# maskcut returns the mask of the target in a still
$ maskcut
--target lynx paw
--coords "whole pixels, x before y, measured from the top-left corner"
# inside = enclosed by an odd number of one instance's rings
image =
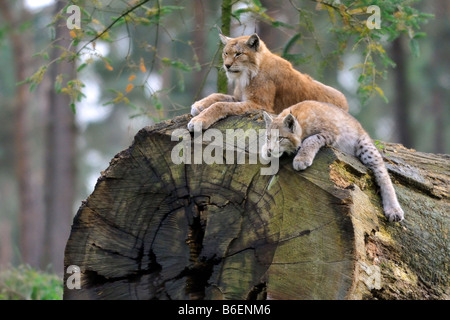
[[[311,166],[312,162],[312,161],[308,159],[300,158],[296,157],[295,159],[294,157],[293,166],[294,170],[299,171],[304,170],[310,166]]]
[[[205,122],[206,121],[204,121],[198,117],[195,117],[191,119],[187,126],[187,127],[190,132],[197,131],[202,131],[202,129],[206,129]]]
[[[391,222],[399,222],[403,220],[404,218],[404,214],[403,210],[399,207],[394,207],[390,208],[386,208],[384,211],[385,215],[389,220]]]
[[[195,117],[196,116],[203,110],[203,107],[196,102],[197,103],[194,103],[191,107],[191,115]]]

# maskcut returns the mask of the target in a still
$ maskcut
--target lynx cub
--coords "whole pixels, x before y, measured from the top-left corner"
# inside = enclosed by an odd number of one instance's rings
[[[391,221],[401,221],[404,217],[404,213],[399,204],[391,181],[381,156],[369,136],[357,120],[341,109],[331,104],[314,101],[304,101],[285,110],[274,118],[264,111],[266,126],[267,142],[262,146],[261,153],[264,158],[279,157],[285,152],[289,154],[296,153],[293,163],[294,170],[304,170],[311,165],[316,154],[322,146],[329,145],[347,153],[357,156],[365,165],[373,171],[376,181],[380,188],[385,216]],[[278,129],[278,137],[271,138],[271,129]]]
[[[202,129],[207,129],[213,123],[229,115],[242,114],[249,110],[261,109],[278,114],[284,109],[296,103],[306,100],[314,100],[332,103],[348,112],[348,105],[345,96],[337,90],[312,79],[309,75],[303,74],[294,69],[290,62],[270,52],[264,43],[256,34],[249,36],[243,36],[236,38],[230,38],[220,35],[221,40],[225,46],[223,50],[223,65],[229,81],[234,82],[235,86],[234,95],[228,95],[215,93],[193,104],[191,108],[191,114],[195,117],[188,123],[188,129],[192,132],[197,125],[202,125]]]

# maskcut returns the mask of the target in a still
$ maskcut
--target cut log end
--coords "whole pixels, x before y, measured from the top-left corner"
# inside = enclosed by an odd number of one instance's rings
[[[449,205],[448,196],[449,156],[418,153],[393,144],[384,144],[385,159],[406,217],[402,223],[390,223],[383,217],[379,196],[371,174],[357,159],[328,147],[321,150],[312,166],[303,172],[295,172],[292,167],[292,157],[284,156],[280,159],[280,170],[274,175],[262,175],[260,169],[268,166],[261,163],[250,164],[247,151],[244,164],[174,164],[170,153],[179,142],[170,140],[175,129],[185,128],[190,116],[185,115],[141,130],[130,147],[116,156],[99,179],[94,191],[81,206],[75,218],[65,252],[65,266],[75,265],[81,268],[81,289],[64,289],[64,299],[378,299],[444,299],[449,297],[448,247]],[[226,129],[263,129],[262,114],[256,112],[241,116],[228,117],[213,127],[225,133]]]

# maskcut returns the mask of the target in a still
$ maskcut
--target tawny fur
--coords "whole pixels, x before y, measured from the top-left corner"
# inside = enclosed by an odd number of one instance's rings
[[[223,55],[223,65],[229,81],[234,82],[235,87],[233,95],[220,94],[216,93],[194,103],[191,108],[191,113],[194,117],[188,124],[189,130],[193,131],[195,127],[201,125],[204,130],[217,121],[229,115],[242,114],[249,110],[262,109],[277,114],[289,106],[305,100],[313,100],[332,103],[348,112],[348,104],[344,95],[337,90],[312,79],[309,75],[301,73],[293,68],[290,62],[270,52],[264,42],[254,33],[252,36],[243,36],[236,38],[230,38],[220,35],[221,39],[224,44]]]
[[[279,157],[285,152],[289,154],[295,153],[293,164],[294,170],[303,170],[312,165],[315,156],[321,147],[329,145],[359,158],[361,162],[373,171],[377,183],[380,188],[384,212],[389,221],[401,221],[404,217],[404,213],[400,206],[393,186],[383,161],[382,157],[367,133],[356,119],[346,112],[332,104],[313,101],[304,101],[284,110],[275,118],[265,112],[266,129],[267,139],[261,150],[263,158]]]

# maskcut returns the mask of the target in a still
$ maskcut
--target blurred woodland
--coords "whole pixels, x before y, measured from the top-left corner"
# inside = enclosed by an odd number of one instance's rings
[[[269,49],[291,61],[300,71],[342,91],[348,98],[351,114],[359,120],[374,139],[399,143],[423,152],[450,153],[450,74],[449,70],[450,36],[450,2],[446,0],[422,1],[396,0],[349,1],[291,0],[165,0],[17,1],[0,1],[0,268],[24,264],[62,274],[64,250],[73,217],[81,203],[93,190],[97,178],[115,154],[128,147],[137,131],[145,126],[189,112],[192,102],[211,93],[228,90],[221,73],[219,27],[225,35],[233,37],[257,32]],[[381,29],[369,29],[365,24],[371,14],[365,10],[370,5],[380,6]],[[81,15],[80,28],[69,29],[67,21],[73,19],[73,12],[67,9],[69,5],[78,5]]]

